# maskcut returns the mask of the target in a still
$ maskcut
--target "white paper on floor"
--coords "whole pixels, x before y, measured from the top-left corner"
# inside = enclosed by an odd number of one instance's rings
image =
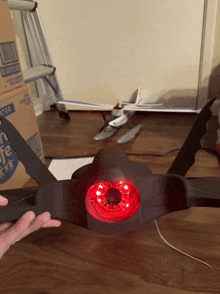
[[[72,159],[74,158],[68,159],[53,159],[50,164],[48,169],[50,170],[52,174],[56,177],[57,180],[62,180],[71,179],[71,177],[74,171],[83,166],[92,162],[93,161],[93,157],[89,157],[85,158],[78,158]]]

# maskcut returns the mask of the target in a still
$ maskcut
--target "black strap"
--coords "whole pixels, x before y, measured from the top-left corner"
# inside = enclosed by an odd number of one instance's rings
[[[6,190],[0,191],[0,195],[1,195],[7,198],[9,202],[9,204],[8,205],[12,203],[17,204],[15,203],[20,203],[23,201],[27,201],[27,199],[30,199],[31,202],[33,202],[37,191],[38,191],[39,187],[29,187],[31,188],[14,189],[10,190]],[[32,198],[34,199],[31,199]]]
[[[191,208],[192,206],[205,207],[220,207],[220,178],[212,177],[208,177],[204,178],[189,178],[187,179],[190,183],[193,189],[193,191],[192,195],[189,195],[188,200],[188,204]]]
[[[197,152],[201,147],[201,140],[207,131],[206,125],[208,121],[212,114],[210,108],[213,103],[217,97],[215,97],[207,103],[200,113],[190,132],[177,156],[171,166],[167,173],[172,174],[177,174],[183,176],[185,176],[190,167],[194,164],[195,160],[195,156]]]
[[[1,126],[2,131],[6,133],[7,137],[8,137],[10,146],[14,149],[18,158],[24,165],[26,171],[39,185],[43,185],[50,182],[56,181],[56,179],[39,158],[34,152],[24,139],[16,129],[7,119],[0,115],[0,119],[2,123]]]

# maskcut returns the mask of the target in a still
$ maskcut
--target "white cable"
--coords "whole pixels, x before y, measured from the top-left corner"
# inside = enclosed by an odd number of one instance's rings
[[[162,235],[157,223],[156,219],[154,220],[159,234],[163,241],[169,246],[175,250],[193,259],[206,265],[218,271],[220,271],[220,270],[219,270],[211,265],[205,262],[190,255],[178,249],[172,245],[167,241],[165,239]]]

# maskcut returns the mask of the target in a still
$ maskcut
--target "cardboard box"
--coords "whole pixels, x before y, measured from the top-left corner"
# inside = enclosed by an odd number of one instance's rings
[[[26,85],[16,89],[7,93],[0,95],[0,114],[7,118],[16,128],[22,136],[31,147],[40,159],[44,162],[44,156],[36,117],[33,104],[31,98],[29,87]],[[15,151],[10,146],[6,136],[0,128],[0,190],[12,189],[17,188],[21,188],[30,178],[30,176],[26,174],[25,169],[23,165],[17,158]]]
[[[7,1],[0,1],[0,94],[7,92],[24,85],[24,81],[23,76],[20,65],[19,57],[18,56],[16,43],[14,26],[11,18],[10,9]]]

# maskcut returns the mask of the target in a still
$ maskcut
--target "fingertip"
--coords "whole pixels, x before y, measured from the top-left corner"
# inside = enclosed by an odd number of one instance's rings
[[[29,219],[32,220],[35,218],[35,214],[32,210],[29,216]]]
[[[62,221],[57,221],[56,226],[59,227],[60,227],[62,223],[60,222]]]
[[[41,219],[44,223],[48,222],[51,218],[51,216],[50,212],[46,211],[47,212],[42,213],[40,217]]]
[[[49,218],[51,218],[51,214],[48,210],[46,213],[48,214]]]
[[[0,206],[4,206],[8,204],[8,199],[0,195]]]
[[[42,227],[46,228],[51,227],[60,227],[62,223],[60,222],[62,221],[56,220],[51,219],[51,220],[45,223]]]
[[[25,213],[24,216],[28,218],[29,221],[32,221],[35,217],[35,213],[33,211],[29,211]]]
[[[51,218],[51,213],[49,212],[48,211],[45,217],[45,221],[49,221]]]

